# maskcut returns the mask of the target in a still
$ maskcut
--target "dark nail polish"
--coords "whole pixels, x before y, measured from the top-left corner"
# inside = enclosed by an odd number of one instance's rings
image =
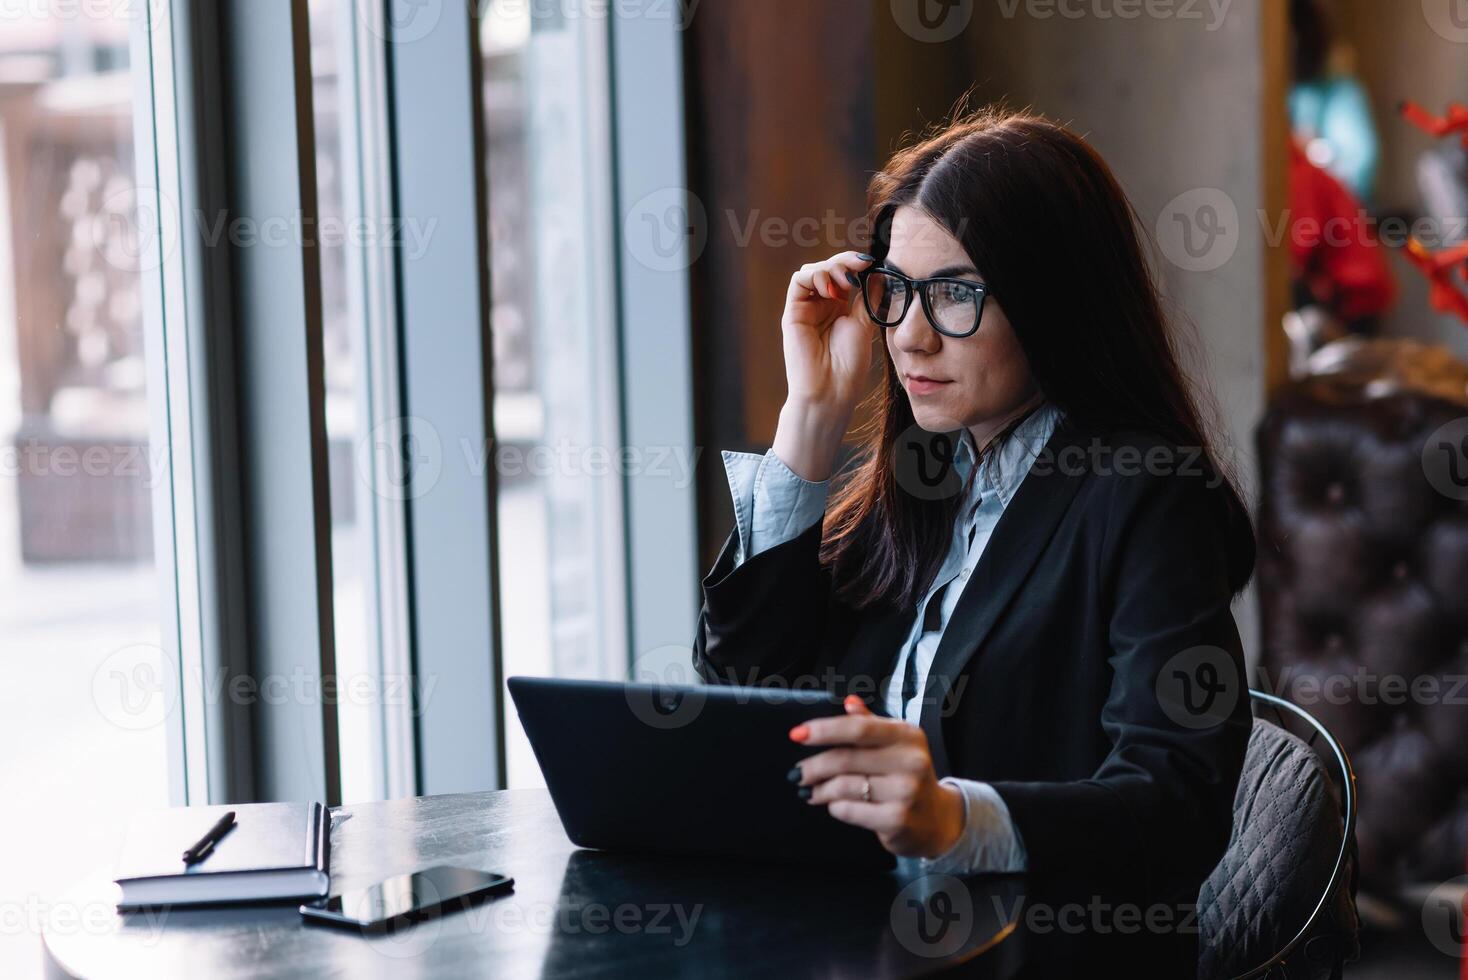
[[[857,257],[859,259],[866,262],[876,262],[875,256],[864,253],[859,253]]]
[[[802,800],[810,800],[813,794],[813,788],[808,786],[800,786],[797,792],[798,797]]]
[[[860,280],[852,273],[848,271],[846,274],[847,279],[853,286],[860,287]]]
[[[802,778],[801,766],[797,765],[792,767],[787,774],[787,779],[792,783],[799,783]]]

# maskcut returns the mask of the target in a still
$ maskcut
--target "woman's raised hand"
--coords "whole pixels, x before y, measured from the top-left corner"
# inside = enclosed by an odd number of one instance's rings
[[[782,321],[783,345],[788,391],[774,442],[775,453],[800,477],[817,482],[830,477],[839,447],[864,388],[871,364],[874,330],[858,305],[861,301],[855,275],[871,265],[873,257],[848,250],[823,261],[805,265],[792,276]]]

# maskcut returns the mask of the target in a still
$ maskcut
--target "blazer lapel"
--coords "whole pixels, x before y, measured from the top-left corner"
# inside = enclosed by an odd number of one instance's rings
[[[1082,445],[1084,434],[1061,423],[1032,467],[997,523],[945,629],[926,681],[921,719],[938,776],[951,775],[941,724],[952,708],[946,703],[953,689],[954,682],[981,645],[1030,572],[1048,542],[1089,470],[1084,454],[1064,450]]]
[[[894,651],[900,650],[911,627],[911,611],[905,613],[895,609],[881,612],[859,626],[842,664],[842,671],[846,675],[841,686],[850,693],[859,694],[874,713],[887,716],[885,695],[894,664]]]

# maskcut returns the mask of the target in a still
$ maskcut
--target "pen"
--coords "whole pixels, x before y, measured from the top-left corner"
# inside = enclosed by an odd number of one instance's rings
[[[227,811],[205,835],[188,849],[183,852],[183,860],[187,865],[199,862],[211,852],[214,846],[234,825],[235,811]]]

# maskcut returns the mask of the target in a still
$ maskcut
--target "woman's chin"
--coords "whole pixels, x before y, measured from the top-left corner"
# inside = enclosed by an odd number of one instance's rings
[[[953,415],[942,411],[932,406],[922,406],[914,405],[913,413],[916,424],[925,431],[937,433],[944,432],[951,432],[964,427],[963,422]]]

